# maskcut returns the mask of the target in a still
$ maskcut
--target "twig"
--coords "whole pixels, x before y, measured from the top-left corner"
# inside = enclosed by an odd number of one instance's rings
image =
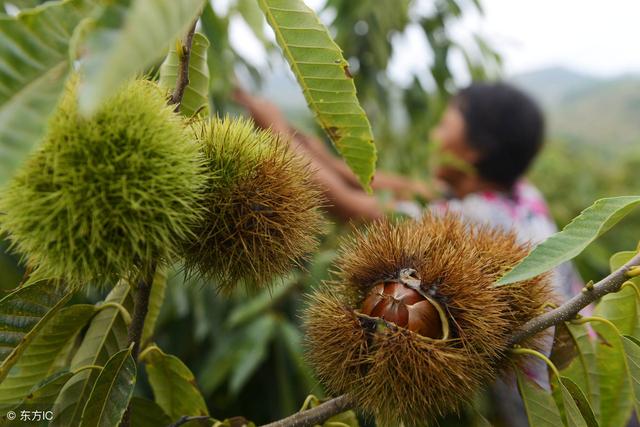
[[[192,42],[197,22],[197,17],[194,21],[185,37],[184,41],[181,45],[181,50],[178,54],[179,62],[178,74],[175,88],[169,100],[169,105],[177,104],[173,112],[179,112],[184,94],[185,90],[189,83],[189,64],[191,52]]]
[[[134,309],[130,325],[128,331],[128,344],[133,344],[132,351],[132,357],[137,360],[140,349],[140,343],[142,336],[145,321],[148,310],[150,295],[156,268],[156,264],[154,262],[150,269],[150,270],[142,280],[138,284],[135,295],[134,304]]]
[[[640,253],[621,267],[604,278],[593,286],[585,287],[582,292],[560,306],[525,323],[510,339],[510,346],[518,343],[535,334],[544,330],[549,327],[574,318],[580,310],[605,295],[610,293],[617,292],[628,279],[627,273],[632,267],[640,266]],[[310,427],[323,422],[328,418],[352,408],[346,394],[327,401],[314,408],[263,426],[261,427]]]
[[[132,318],[128,330],[128,341],[129,345],[133,344],[131,354],[132,358],[137,361],[140,349],[140,342],[142,338],[145,320],[147,315],[151,290],[156,269],[155,261],[151,266],[145,277],[139,282],[136,291],[134,301],[134,309]],[[122,427],[129,427],[131,424],[131,407],[129,406],[123,415],[120,425]]]
[[[213,419],[209,416],[182,416],[176,421],[168,426],[166,427],[178,427],[183,425],[191,421],[204,420],[211,420]]]
[[[261,427],[310,427],[322,423],[332,416],[351,409],[352,405],[347,395],[341,395],[306,411],[300,412],[283,419],[267,424]]]
[[[518,343],[531,336],[544,330],[549,327],[574,318],[580,310],[605,295],[610,293],[617,292],[628,278],[626,273],[631,267],[640,265],[640,253],[621,267],[607,276],[603,279],[592,286],[585,287],[581,293],[575,296],[557,308],[541,315],[525,323],[512,337],[510,341],[511,345]]]

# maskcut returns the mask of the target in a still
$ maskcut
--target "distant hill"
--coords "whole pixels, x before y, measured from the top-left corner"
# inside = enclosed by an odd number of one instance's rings
[[[582,91],[600,83],[600,79],[589,75],[576,72],[566,68],[558,67],[552,67],[530,72],[516,75],[509,79],[513,83],[534,96],[543,106],[548,107],[557,105],[563,101],[566,97],[570,97],[574,93]]]
[[[529,93],[540,102],[547,114],[550,137],[557,137],[576,142],[602,146],[640,144],[640,76],[624,76],[607,79],[598,78],[563,68],[550,68],[515,76],[508,80]]]

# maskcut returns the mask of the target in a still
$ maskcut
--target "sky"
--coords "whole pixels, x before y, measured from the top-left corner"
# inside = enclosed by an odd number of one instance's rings
[[[508,76],[554,66],[561,66],[585,73],[603,77],[610,77],[628,73],[640,73],[640,0],[481,0],[485,12],[482,16],[471,8],[462,21],[455,24],[451,29],[452,36],[464,45],[469,44],[474,33],[480,34],[503,56],[504,74]],[[425,75],[430,61],[427,48],[418,29],[409,27],[404,34],[394,36],[393,42],[403,45],[403,49],[395,50],[400,53],[393,58],[388,70],[392,78],[402,84],[410,82],[412,71],[418,75]],[[239,19],[231,25],[233,46],[249,60],[260,66],[267,59],[247,26]],[[463,85],[468,80],[462,56],[454,54],[451,60],[457,82]],[[306,0],[307,4],[317,10],[324,4],[324,0]],[[430,7],[430,0],[417,0],[418,7]],[[224,7],[225,0],[214,0],[214,7]],[[328,21],[332,17],[327,14],[323,20]]]
[[[506,68],[507,73],[517,73],[549,66],[560,65],[602,76],[609,76],[631,72],[640,72],[640,1],[634,0],[482,0],[485,16],[481,17],[476,14],[469,16],[457,31],[481,30],[503,54]]]

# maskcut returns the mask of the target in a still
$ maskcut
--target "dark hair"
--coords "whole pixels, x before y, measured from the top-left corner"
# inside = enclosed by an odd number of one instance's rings
[[[465,123],[467,143],[480,152],[480,160],[474,165],[481,177],[509,188],[524,174],[542,145],[544,137],[544,119],[541,110],[531,98],[516,88],[503,83],[477,83],[463,89],[453,98],[452,103],[462,113]]]

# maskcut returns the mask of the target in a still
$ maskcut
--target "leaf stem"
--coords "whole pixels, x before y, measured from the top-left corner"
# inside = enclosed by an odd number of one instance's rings
[[[111,301],[108,302],[105,302],[97,306],[97,312],[98,312],[107,308],[113,308],[117,309],[120,313],[126,325],[129,326],[133,322],[130,314],[125,307],[118,303]]]
[[[591,316],[587,317],[583,317],[579,319],[573,320],[572,323],[579,324],[594,322],[599,322],[607,326],[614,332],[618,335],[622,335],[616,325],[609,320],[605,318],[597,316]]]
[[[549,358],[543,354],[535,350],[527,348],[514,348],[509,351],[514,354],[524,355],[525,354],[532,355],[542,360],[547,364],[554,374],[559,380],[560,374],[557,368]]]

